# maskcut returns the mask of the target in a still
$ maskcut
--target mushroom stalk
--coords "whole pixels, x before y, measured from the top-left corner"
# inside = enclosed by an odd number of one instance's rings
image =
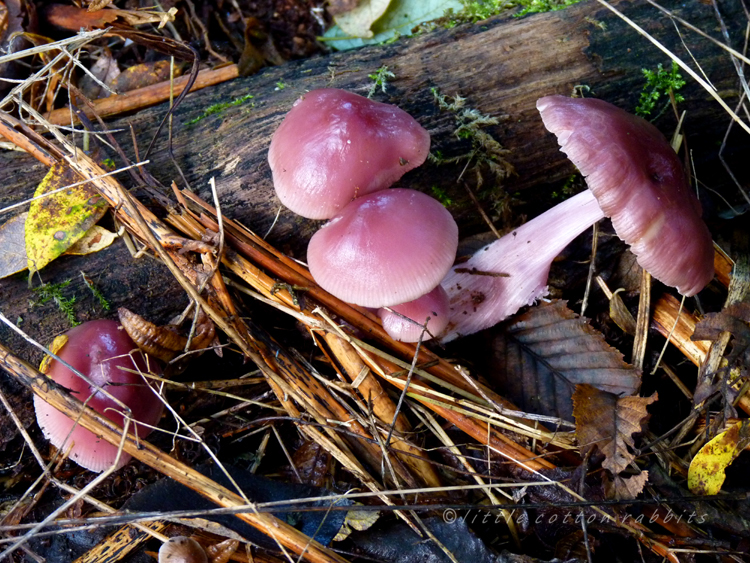
[[[443,280],[442,285],[448,293],[450,301],[450,315],[448,327],[439,339],[444,343],[495,325],[524,306],[531,304],[546,293],[549,270],[553,259],[581,233],[605,216],[591,190],[585,191],[561,203],[475,253],[467,262],[455,265]]]

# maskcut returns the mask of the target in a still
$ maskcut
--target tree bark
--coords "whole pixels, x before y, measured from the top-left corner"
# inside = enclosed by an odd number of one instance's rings
[[[534,104],[539,97],[551,94],[570,95],[577,86],[588,86],[587,93],[633,111],[645,82],[641,70],[670,65],[668,58],[611,12],[590,0],[561,11],[520,18],[500,17],[378,46],[290,63],[190,94],[174,114],[173,154],[193,189],[210,202],[209,178],[214,176],[223,213],[262,234],[270,228],[281,206],[274,195],[266,157],[271,135],[296,98],[314,88],[337,87],[366,95],[373,82],[368,76],[385,64],[396,76],[373,99],[398,105],[414,116],[431,134],[433,149],[448,157],[469,153],[471,146],[455,136],[455,115],[438,108],[432,89],[444,95],[466,97],[466,105],[501,120],[487,129],[509,152],[507,159],[517,172],[500,187],[486,176],[481,189],[497,200],[502,189],[526,201],[538,198],[538,190],[567,178],[574,170],[543,127]],[[103,311],[81,280],[81,269],[91,277],[114,307],[125,305],[155,321],[164,321],[187,304],[185,296],[164,267],[148,257],[133,261],[121,241],[93,256],[60,258],[40,272],[44,282],[73,281],[63,292],[76,298],[79,321],[113,314]],[[681,38],[668,18],[644,3],[615,2],[616,6],[684,60],[693,56],[731,107],[739,100],[736,73],[728,55],[705,39],[683,29]],[[718,161],[717,149],[730,120],[705,92],[689,79],[684,89],[687,138],[700,179],[715,189],[730,185]],[[42,343],[68,327],[65,319],[52,303],[34,307],[24,274],[0,281],[0,310]],[[430,192],[435,186],[453,200],[452,211],[465,235],[482,229],[482,221],[458,179],[466,162],[449,165],[427,164],[404,177],[398,184]],[[5,151],[0,154],[0,208],[29,197],[46,171],[26,155]],[[320,223],[299,218],[282,208],[267,240],[303,259],[305,243]],[[125,152],[134,153],[128,127],[133,126],[142,155],[166,109],[164,104],[112,122]],[[167,136],[163,132],[150,159],[149,171],[167,186],[180,177],[167,152]],[[696,26],[712,32],[717,26],[712,6],[698,2],[666,5]],[[739,0],[731,0],[720,5],[736,46],[740,46],[745,19]],[[9,328],[0,327],[0,340],[26,357],[36,357]],[[216,104],[230,102],[249,94],[254,98],[202,118],[205,111]],[[676,120],[670,109],[655,122],[669,136]],[[734,146],[746,151],[747,137],[738,137]]]

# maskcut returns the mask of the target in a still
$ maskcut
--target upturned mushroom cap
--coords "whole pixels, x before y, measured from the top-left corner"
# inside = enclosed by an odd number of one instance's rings
[[[316,282],[327,291],[344,301],[368,307],[383,307],[411,301],[435,288],[454,262],[458,241],[458,229],[451,215],[439,202],[420,192],[404,189],[392,189],[382,191],[359,198],[348,205],[317,232],[310,241],[307,256],[309,269]]]
[[[548,96],[536,101],[545,127],[556,135],[562,150],[586,178],[587,183],[605,215],[611,218],[618,236],[630,245],[641,266],[659,280],[687,296],[696,295],[714,276],[714,253],[711,235],[701,217],[700,204],[687,183],[680,160],[662,134],[650,123],[601,100]]]
[[[273,136],[268,156],[277,195],[283,204],[297,214],[314,219],[327,219],[332,217],[354,198],[389,187],[405,173],[423,163],[428,155],[430,144],[429,134],[408,114],[396,106],[375,102],[361,96],[337,89],[322,89],[309,92],[297,100]]]
[[[448,324],[450,308],[448,295],[442,286],[438,285],[435,289],[424,295],[406,303],[392,306],[388,309],[382,308],[377,311],[385,330],[392,339],[404,342],[418,342],[420,338],[424,341],[429,340],[443,331]],[[425,320],[427,331],[424,330]]]
[[[57,353],[59,357],[130,408],[135,421],[154,426],[160,420],[163,404],[154,392],[136,371],[161,373],[152,360],[148,366],[142,354],[115,321],[99,320],[87,322],[66,332],[68,340]],[[118,448],[81,426],[35,395],[34,404],[38,422],[45,436],[58,449],[74,443],[69,457],[84,468],[99,472],[111,466],[115,459]],[[82,379],[56,360],[52,360],[46,375],[67,389],[83,403],[91,396],[87,404],[108,419],[122,426],[124,422],[120,406],[111,399],[91,387]],[[130,431],[144,439],[152,429],[136,424],[130,424]],[[118,468],[129,462],[130,456],[122,452]]]

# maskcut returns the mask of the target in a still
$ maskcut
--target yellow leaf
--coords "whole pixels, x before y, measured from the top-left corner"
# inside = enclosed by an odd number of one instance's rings
[[[28,268],[32,274],[59,256],[84,235],[103,215],[107,208],[107,203],[90,183],[64,189],[46,197],[32,201],[26,222],[25,233],[26,251],[28,259]],[[80,177],[67,166],[60,163],[53,165],[36,190],[35,197],[51,192],[80,181]]]
[[[24,231],[24,225],[28,213],[24,213],[15,216],[0,226],[0,248],[3,250],[0,253],[0,279],[9,276],[24,270],[27,268],[27,260],[25,248]]]
[[[750,421],[745,420],[733,426],[728,430],[718,435],[702,447],[690,464],[688,475],[688,487],[693,494],[714,495],[720,491],[725,479],[725,469],[734,460],[750,441]]]
[[[62,335],[58,335],[48,347],[50,352],[57,354],[68,341],[68,336],[64,334]],[[41,373],[45,374],[49,371],[50,364],[53,358],[47,354],[40,364],[39,369]]]
[[[67,249],[66,254],[73,255],[85,255],[97,252],[107,247],[117,238],[116,234],[98,225],[94,225],[77,242]]]

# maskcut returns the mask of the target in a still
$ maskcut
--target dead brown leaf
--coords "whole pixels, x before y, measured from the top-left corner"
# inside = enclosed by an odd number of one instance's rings
[[[691,340],[716,340],[722,332],[730,332],[734,337],[733,349],[726,359],[730,365],[734,364],[738,358],[745,355],[750,343],[750,307],[750,303],[740,302],[728,306],[718,313],[709,313],[697,324]]]
[[[118,15],[108,10],[104,10],[90,11],[73,6],[57,4],[53,4],[45,7],[44,14],[49,23],[61,28],[73,31],[77,31],[81,29],[91,30],[104,28],[118,19]]]
[[[585,383],[618,395],[633,395],[640,385],[640,373],[633,367],[623,361],[621,353],[607,344],[600,333],[568,308],[563,300],[543,303],[499,326],[492,340],[491,377],[496,381],[502,394],[524,410],[573,420],[572,395],[576,384]]]
[[[153,62],[143,63],[132,66],[120,73],[114,83],[118,93],[122,93],[142,88],[168,80],[170,77],[170,61],[157,61]],[[181,70],[175,65],[175,78],[181,74]]]
[[[101,82],[112,89],[116,79],[120,74],[119,66],[108,50],[103,50],[89,70],[90,74],[84,74],[79,82],[79,89],[88,99],[93,100],[107,97],[113,93],[100,84]]]
[[[641,473],[627,478],[616,474],[611,481],[607,476],[603,481],[605,493],[608,499],[621,500],[631,500],[636,498],[643,490],[648,479],[648,471],[642,471]]]
[[[616,475],[623,471],[636,458],[629,448],[634,448],[633,435],[642,431],[642,425],[649,416],[646,407],[658,399],[656,392],[650,397],[629,396],[621,397],[600,390],[588,384],[578,384],[573,396],[574,414],[576,422],[576,435],[582,451],[586,451],[595,445],[607,457],[601,465]]]

